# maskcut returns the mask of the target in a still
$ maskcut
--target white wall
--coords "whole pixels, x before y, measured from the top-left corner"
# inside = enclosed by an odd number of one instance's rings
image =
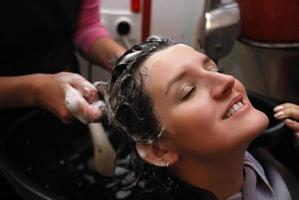
[[[128,0],[101,0],[101,8],[104,9],[122,10],[129,10],[130,8],[130,2],[132,1]]]
[[[198,22],[199,17],[201,14],[203,7],[203,0],[152,0],[152,15],[151,34],[163,35],[164,36],[169,36],[175,39],[176,42],[184,43],[191,46],[194,46],[194,40]]]
[[[195,36],[198,22],[199,18],[201,15],[204,0],[152,0],[152,7],[151,30],[151,34],[155,34],[160,35],[174,37],[175,41],[187,44],[193,46]],[[101,4],[102,10],[114,10],[126,11],[130,10],[130,0],[101,0]],[[140,34],[141,36],[141,29]]]

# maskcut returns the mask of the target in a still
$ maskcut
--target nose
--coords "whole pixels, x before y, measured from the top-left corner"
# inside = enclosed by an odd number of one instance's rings
[[[215,99],[219,99],[225,97],[230,94],[235,83],[235,79],[233,76],[224,74],[217,73],[214,77],[212,83],[213,83],[210,92],[211,92],[211,96]]]

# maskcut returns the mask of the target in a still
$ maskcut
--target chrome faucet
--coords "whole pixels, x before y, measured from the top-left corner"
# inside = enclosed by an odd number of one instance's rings
[[[202,14],[200,17],[198,27],[198,34],[197,41],[199,44],[199,48],[203,49],[208,56],[217,61],[225,56],[229,53],[233,46],[235,41],[239,35],[240,29],[240,13],[238,5],[234,0],[205,0]]]

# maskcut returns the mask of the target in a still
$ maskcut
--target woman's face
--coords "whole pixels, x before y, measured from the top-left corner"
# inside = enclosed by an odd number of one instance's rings
[[[153,101],[155,111],[162,123],[162,125],[166,130],[162,139],[168,141],[172,149],[181,157],[189,157],[203,159],[221,156],[237,149],[247,147],[248,143],[262,131],[268,125],[268,120],[265,114],[253,108],[247,97],[244,86],[237,80],[234,77],[217,72],[218,69],[215,63],[203,54],[185,45],[176,45],[151,55],[152,56],[143,64],[148,76],[145,77],[145,91],[149,94]]]

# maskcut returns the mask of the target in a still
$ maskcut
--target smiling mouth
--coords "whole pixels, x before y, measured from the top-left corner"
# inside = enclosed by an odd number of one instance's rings
[[[244,105],[244,103],[241,98],[240,100],[234,103],[231,107],[225,114],[223,120],[224,118],[224,120],[229,118],[230,117],[235,113],[241,109]]]

